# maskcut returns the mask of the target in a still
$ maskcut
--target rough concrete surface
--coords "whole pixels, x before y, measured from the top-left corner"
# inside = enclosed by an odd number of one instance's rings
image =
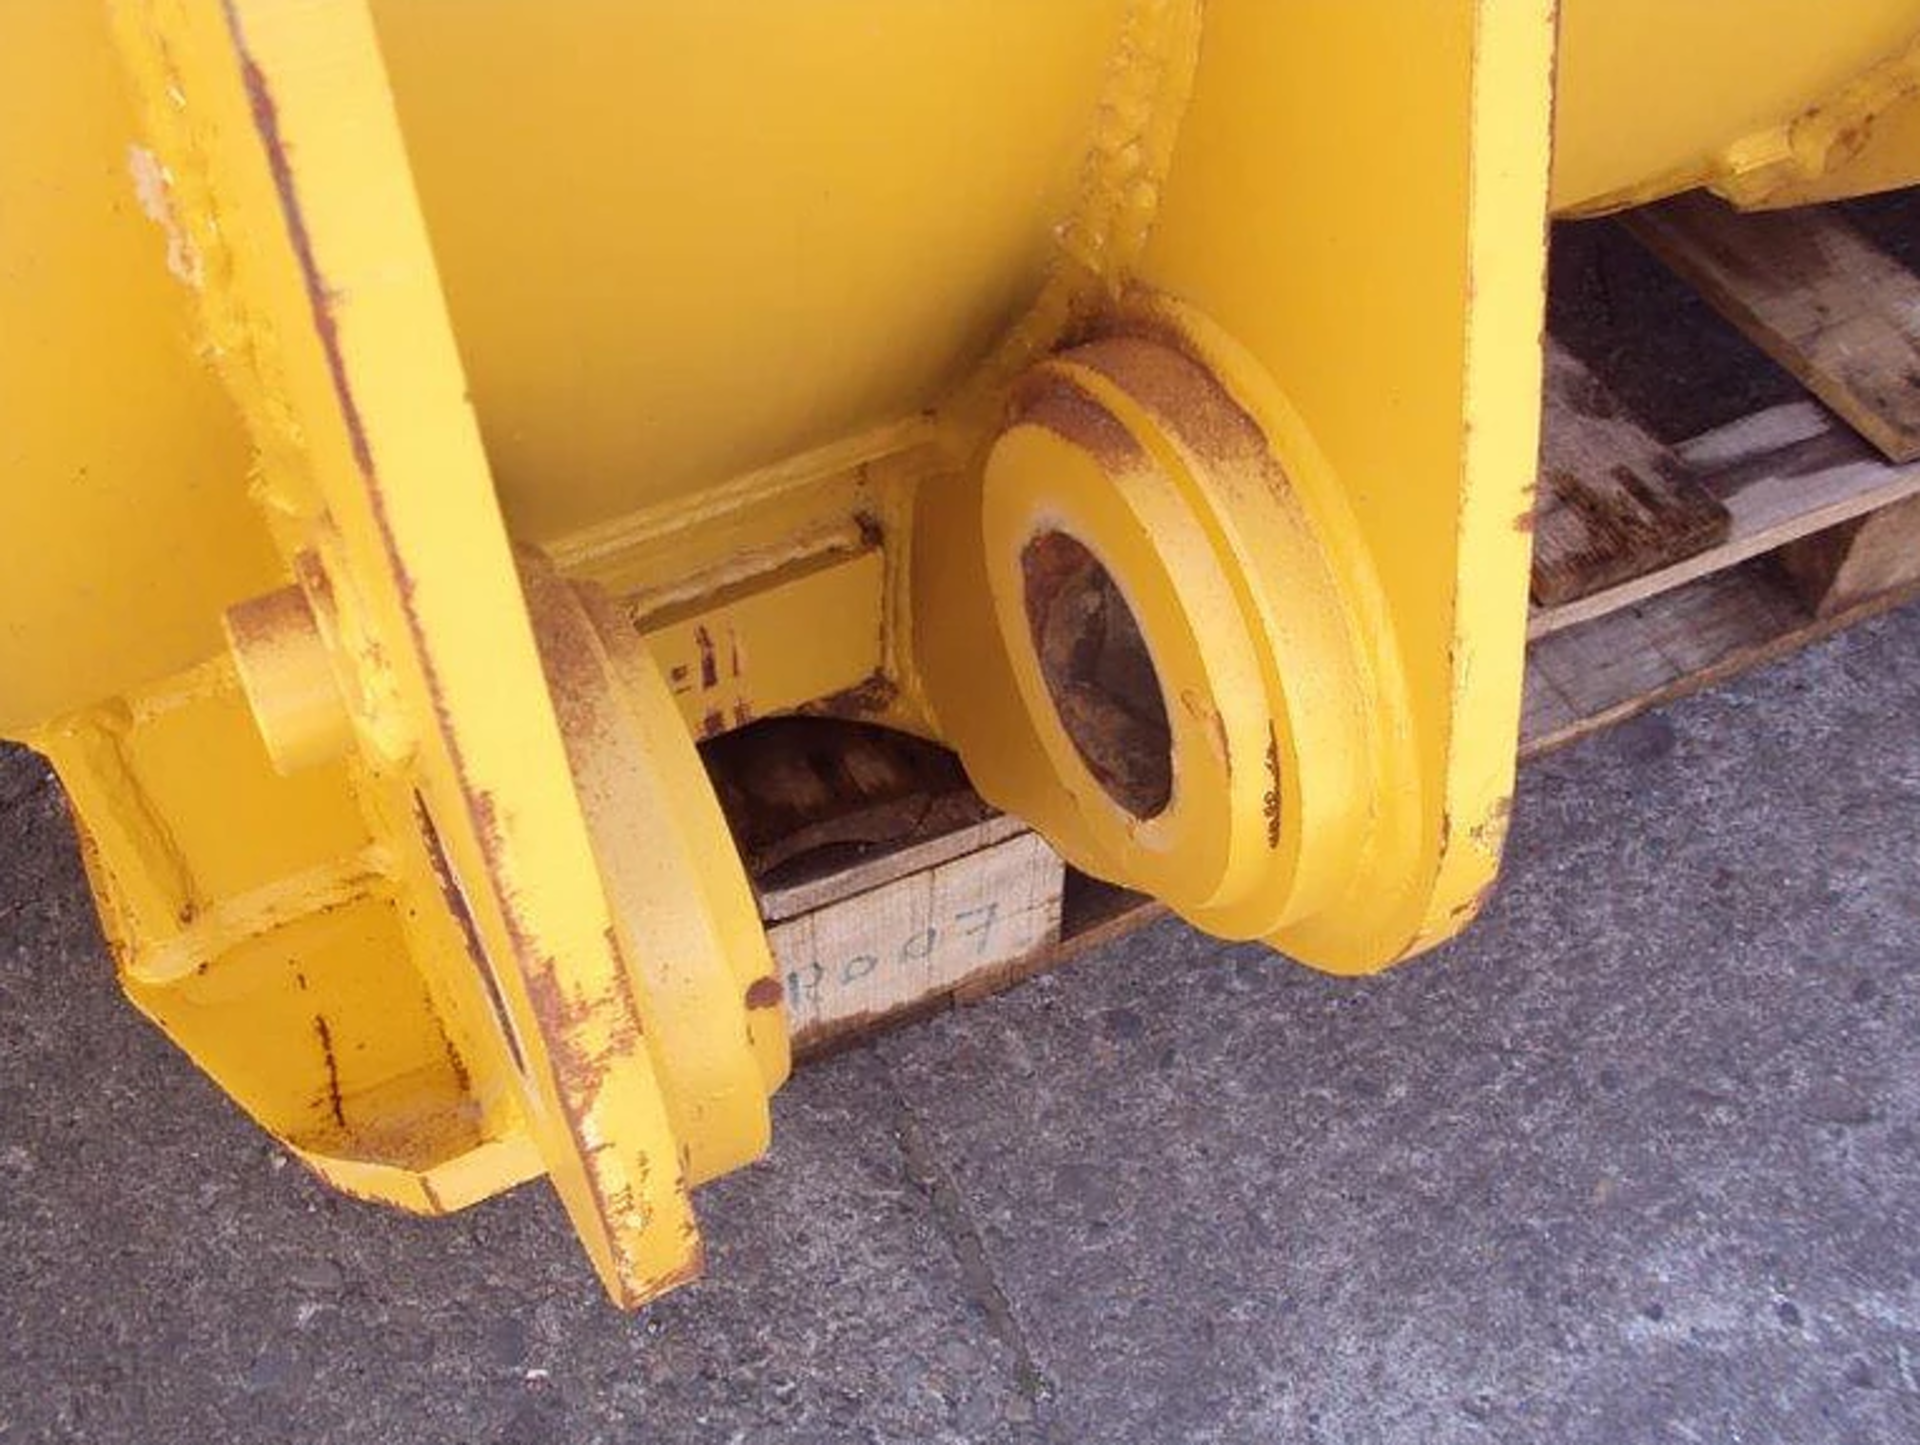
[[[1901,1441],[1920,1436],[1920,613],[1909,608],[1733,686],[1628,724],[1526,771],[1503,889],[1465,940],[1373,981],[1339,981],[1159,925],[1058,974],[802,1073],[779,1099],[771,1160],[701,1194],[711,1276],[649,1311],[625,1317],[604,1306],[549,1194],[532,1187],[448,1221],[418,1222],[332,1196],[283,1158],[116,995],[56,790],[23,754],[0,764],[0,1441],[713,1441],[1372,1442]]]

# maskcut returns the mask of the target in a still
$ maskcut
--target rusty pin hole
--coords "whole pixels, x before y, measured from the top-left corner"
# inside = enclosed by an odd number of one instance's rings
[[[1141,821],[1153,818],[1167,807],[1173,790],[1171,732],[1161,684],[1135,616],[1108,570],[1088,548],[1065,532],[1047,531],[1031,537],[1022,552],[1025,609],[1041,673],[1061,724],[1088,769],[1113,800]]]

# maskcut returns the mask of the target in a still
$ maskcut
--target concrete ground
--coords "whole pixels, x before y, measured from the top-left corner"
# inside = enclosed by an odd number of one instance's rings
[[[411,1220],[332,1196],[279,1154],[117,997],[56,792],[29,758],[0,763],[0,1441],[619,1441],[1362,1442],[1915,1441],[1920,1425],[1920,611],[1909,608],[1736,685],[1626,725],[1526,771],[1504,885],[1484,920],[1456,945],[1374,981],[1339,982],[1162,924],[1059,974],[802,1073],[779,1098],[773,1157],[701,1195],[711,1276],[647,1312],[624,1317],[604,1305],[551,1197],[537,1186],[439,1223]]]

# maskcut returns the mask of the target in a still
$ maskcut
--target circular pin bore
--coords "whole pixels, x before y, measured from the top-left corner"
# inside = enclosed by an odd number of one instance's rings
[[[987,464],[983,501],[989,589],[1029,724],[1075,806],[1068,850],[1185,910],[1204,907],[1247,858],[1256,841],[1233,758],[1256,756],[1266,735],[1258,698],[1258,662],[1235,620],[1231,586],[1215,565],[1201,525],[1173,482],[1112,418],[1069,388],[1031,397],[1023,418],[1002,436]]]
[[[1201,361],[1166,333],[1106,336],[1045,362],[1025,379],[983,469],[981,512],[987,584],[1026,722],[1071,805],[1036,819],[1078,866],[1154,894],[1211,932],[1274,939],[1349,895],[1370,847],[1391,708],[1381,704],[1372,662],[1327,516],[1304,499],[1268,435]]]
[[[1172,734],[1161,684],[1134,613],[1103,563],[1079,541],[1063,531],[1046,530],[1029,539],[1021,554],[1026,615],[1040,674],[1062,726],[1086,766],[1116,803],[1142,821],[1156,816],[1166,808],[1172,795]]]

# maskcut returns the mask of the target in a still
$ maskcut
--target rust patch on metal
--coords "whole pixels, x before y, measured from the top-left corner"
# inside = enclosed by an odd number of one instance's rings
[[[335,1122],[343,1131],[347,1129],[339,1069],[330,1028],[324,1016],[316,1014],[314,1018],[314,1030],[320,1045],[327,1075],[327,1096],[330,1111]]]
[[[629,1012],[632,1026],[632,1038],[637,1041],[645,1031],[646,1012],[643,1007],[636,968],[625,966],[625,956],[614,925],[610,924],[602,935],[612,957],[622,961],[622,965],[617,971]]]
[[[779,1007],[784,998],[784,987],[776,976],[768,975],[755,979],[745,991],[745,1003],[747,1008],[757,1010]]]
[[[1149,322],[1137,323],[1144,335],[1106,335],[1071,351],[1065,359],[1101,373],[1147,409],[1165,429],[1198,459],[1212,466],[1254,465],[1274,475],[1282,471],[1259,424],[1203,366],[1187,354],[1187,340],[1170,326]]]
[[[451,1039],[442,1027],[441,1036],[444,1053],[457,1086],[463,1094],[471,1096],[473,1092],[471,1073],[468,1066]]]
[[[370,445],[347,378],[333,310],[333,295],[323,283],[293,181],[287,149],[280,131],[277,108],[264,75],[245,44],[241,23],[233,0],[226,0],[225,12],[241,63],[242,77],[255,127],[263,142],[274,184],[301,270],[316,330],[321,342],[356,466],[371,481],[374,471]]]
[[[442,841],[421,794],[416,790],[413,794],[415,822],[426,849],[430,866],[445,906],[459,928],[471,961],[478,967],[485,966],[485,952],[470,907],[455,880]]]
[[[526,975],[527,996],[532,1009],[549,1044],[548,1057],[567,1120],[584,1159],[613,1146],[612,1141],[604,1141],[596,1148],[588,1148],[577,1132],[579,1117],[595,1110],[616,1062],[629,1056],[641,1046],[639,1026],[630,1017],[614,1020],[604,1043],[588,1054],[575,1041],[589,1023],[607,1024],[593,1000],[571,996],[559,980],[555,961],[548,957]]]
[[[1034,652],[1060,724],[1093,777],[1114,801],[1141,820],[1159,815],[1171,801],[1173,784],[1172,733],[1160,680],[1134,614],[1109,571],[1086,545],[1064,532],[1049,531],[1031,538],[1021,553],[1025,606]]]
[[[265,651],[274,648],[281,640],[314,629],[312,613],[306,594],[294,586],[247,599],[228,608],[223,617],[235,651],[243,653],[255,650]]]
[[[615,1010],[610,1018],[603,1004],[611,1001],[572,994],[563,984],[556,959],[544,955],[525,974],[528,1001],[549,1044],[549,1059],[568,1104],[583,1111],[593,1108],[615,1061],[630,1056],[642,1046],[642,1028],[630,980],[623,976],[625,1009]],[[595,1026],[607,1037],[589,1054],[575,1040]],[[617,946],[609,935],[607,944],[617,952]]]
[[[1043,373],[1025,386],[1016,399],[1016,410],[1009,425],[1028,424],[1048,430],[1091,455],[1110,476],[1152,469],[1152,459],[1126,429],[1106,410],[1063,379]]]
[[[877,671],[852,687],[805,704],[797,710],[804,714],[854,720],[886,713],[898,696],[898,686],[882,672]]]
[[[559,981],[555,959],[542,957],[537,967],[526,970],[525,981],[529,1003],[548,1038],[576,1033],[595,1019],[595,1009],[591,1001],[573,996]]]
[[[1282,828],[1282,795],[1280,762],[1275,723],[1270,718],[1268,728],[1269,742],[1265,757],[1269,786],[1263,797],[1263,812],[1266,822],[1267,847],[1271,850],[1278,850]]]
[[[695,639],[699,654],[701,685],[703,689],[711,689],[717,686],[719,678],[717,651],[711,635],[705,625],[698,625],[695,630]]]

